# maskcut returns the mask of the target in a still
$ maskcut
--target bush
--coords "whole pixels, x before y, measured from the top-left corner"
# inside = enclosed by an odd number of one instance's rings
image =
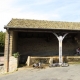
[[[19,52],[17,52],[12,55],[16,58],[18,58],[20,56]]]
[[[0,34],[0,52],[4,52],[4,48],[5,40],[5,33],[1,31]]]

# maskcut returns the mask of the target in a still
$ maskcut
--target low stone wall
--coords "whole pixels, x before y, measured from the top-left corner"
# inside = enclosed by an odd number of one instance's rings
[[[35,63],[39,63],[40,62],[45,64],[49,64],[52,60],[53,62],[54,63],[58,63],[59,61],[59,56],[55,56],[45,57],[33,56],[28,56],[27,65],[29,66]],[[63,56],[63,61],[64,63],[71,62],[80,62],[80,56]]]
[[[4,66],[0,66],[0,75],[3,74],[4,74]]]
[[[9,72],[13,72],[17,70],[18,68],[18,58],[16,58],[13,56],[12,55],[9,59]],[[4,64],[1,63],[0,66],[0,75],[3,74],[7,73],[6,72],[5,69]],[[1,58],[1,60],[2,60],[2,59]]]
[[[17,70],[18,68],[17,69],[18,65],[18,59],[12,56],[11,56],[9,60],[9,72],[13,72]]]

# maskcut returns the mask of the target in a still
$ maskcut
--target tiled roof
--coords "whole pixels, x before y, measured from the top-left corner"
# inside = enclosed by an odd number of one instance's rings
[[[12,19],[7,25],[5,28],[9,27],[10,28],[25,28],[34,29],[32,28],[37,29],[62,29],[65,30],[63,29],[68,30],[80,30],[80,22],[67,22],[53,21],[41,20],[37,20],[23,19]]]

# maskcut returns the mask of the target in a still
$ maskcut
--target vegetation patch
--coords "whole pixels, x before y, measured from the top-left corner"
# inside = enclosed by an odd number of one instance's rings
[[[4,48],[5,42],[5,32],[2,32],[1,30],[0,35],[0,52],[4,52]]]

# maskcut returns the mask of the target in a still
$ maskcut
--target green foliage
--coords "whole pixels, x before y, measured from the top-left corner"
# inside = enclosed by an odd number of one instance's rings
[[[19,52],[17,52],[12,55],[16,58],[18,58],[20,56]]]
[[[3,52],[4,50],[5,38],[5,32],[0,31],[0,52]]]

